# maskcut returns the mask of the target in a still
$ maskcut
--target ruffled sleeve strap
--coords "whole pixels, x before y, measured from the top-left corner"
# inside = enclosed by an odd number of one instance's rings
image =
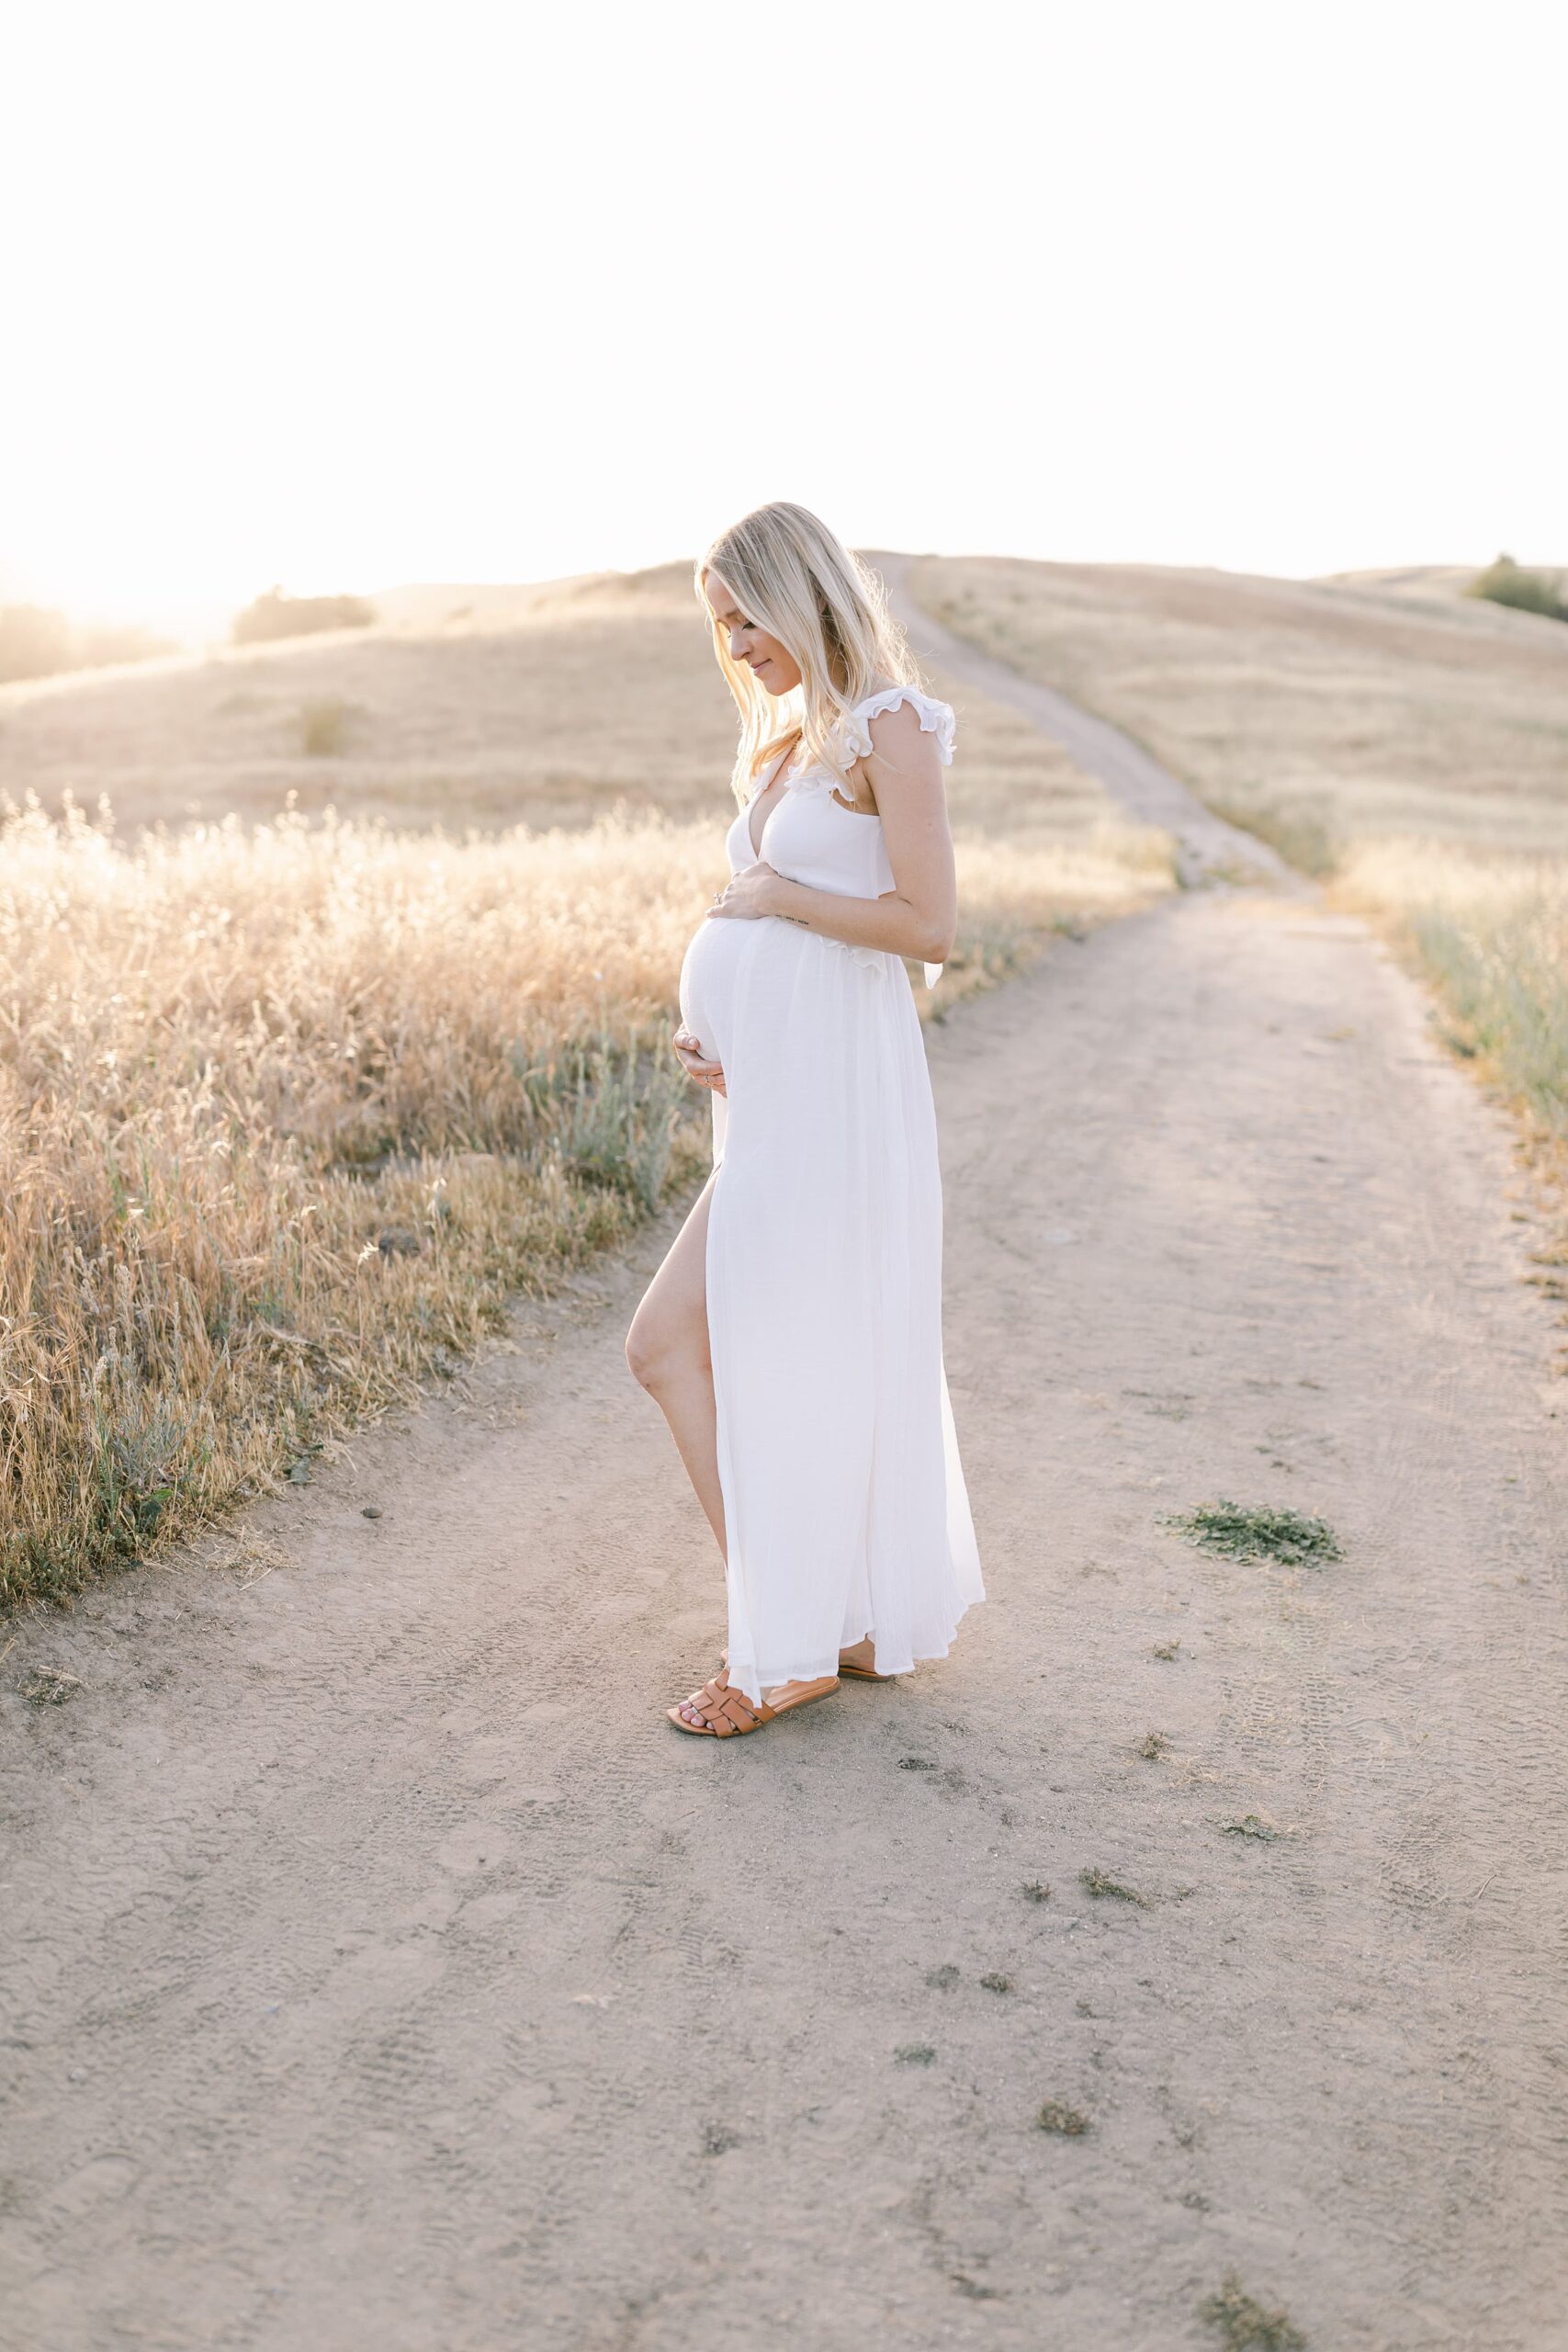
[[[853,758],[868,757],[874,749],[868,721],[907,701],[915,710],[922,731],[935,733],[940,758],[943,765],[952,763],[957,722],[951,706],[913,687],[901,684],[879,693],[856,705],[845,717],[842,729]]]
[[[956,729],[955,715],[949,705],[908,684],[886,690],[859,704],[847,715],[842,727],[852,759],[869,756],[874,749],[868,721],[907,701],[916,711],[922,732],[934,732],[940,759],[944,766],[952,763]],[[934,989],[944,967],[942,964],[924,962],[922,967],[926,987]]]

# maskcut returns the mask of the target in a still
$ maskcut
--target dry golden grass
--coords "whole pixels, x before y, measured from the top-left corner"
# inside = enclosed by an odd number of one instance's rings
[[[1552,1302],[1568,1303],[1568,860],[1554,855],[1520,856],[1404,841],[1359,843],[1348,853],[1331,888],[1336,900],[1377,921],[1406,960],[1434,981],[1444,1011],[1444,1041],[1514,1110],[1521,1124],[1524,1158],[1537,1181],[1537,1197],[1556,1228],[1531,1250],[1530,1282]]]
[[[400,700],[364,720],[389,739],[428,728],[417,682],[441,681],[442,708],[469,729],[469,780],[507,772],[532,823],[460,835],[383,821],[392,783],[364,783],[371,814],[284,813],[121,837],[79,814],[15,813],[0,831],[0,1464],[9,1510],[0,1539],[0,1599],[64,1593],[94,1566],[140,1555],[283,1476],[306,1478],[314,1450],[456,1363],[502,1319],[509,1292],[538,1288],[623,1233],[706,1165],[709,1106],[669,1051],[680,956],[722,874],[731,734],[702,630],[654,582],[580,594],[570,626],[555,608],[501,637],[383,646]],[[1100,795],[1009,715],[966,706],[952,786],[964,929],[932,1011],[1030,957],[1055,928],[1097,920],[1169,886],[1162,841],[1109,820]],[[47,734],[85,797],[111,791],[142,818],[180,813],[152,791],[159,757],[205,742],[216,695],[247,674],[318,708],[346,698],[344,665],[376,649],[358,639],[35,696],[7,710]],[[481,714],[437,658],[481,663],[494,689]],[[244,764],[211,759],[203,790],[243,797]],[[316,756],[344,786],[353,763]]]
[[[1495,854],[1408,841],[1368,842],[1350,850],[1334,881],[1334,898],[1389,927],[1438,984],[1450,1019],[1447,1040],[1462,1057],[1472,1060],[1524,1115],[1533,1135],[1568,1173],[1568,862],[1559,857]]]
[[[121,850],[83,827],[14,820],[0,840],[0,1465],[10,1509],[0,1542],[0,1594],[64,1590],[91,1565],[132,1554],[309,1457],[310,1449],[470,1350],[514,1286],[536,1286],[625,1231],[698,1164],[703,1130],[667,1046],[669,977],[704,902],[697,840],[659,816],[555,838],[514,835],[477,847],[286,818],[248,836],[235,824]]]

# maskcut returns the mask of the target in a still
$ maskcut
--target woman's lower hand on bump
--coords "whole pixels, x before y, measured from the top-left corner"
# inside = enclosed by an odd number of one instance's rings
[[[721,1094],[726,1093],[721,1064],[705,1057],[700,1041],[683,1024],[674,1032],[673,1046],[678,1058],[690,1076],[698,1082]]]

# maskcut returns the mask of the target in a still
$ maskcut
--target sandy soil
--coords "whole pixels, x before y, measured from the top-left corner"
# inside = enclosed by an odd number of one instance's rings
[[[248,1519],[229,1573],[183,1564],[98,1589],[71,1618],[27,1622],[6,1663],[5,2309],[27,2346],[472,2352],[556,2345],[646,2352],[711,2342],[1152,2352],[1218,2341],[1198,2311],[1229,2269],[1319,2347],[1531,2352],[1561,2345],[1568,2082],[1563,1957],[1565,1418],[1504,1125],[1431,1041],[1419,996],[1363,930],[1289,887],[1197,888],[1088,937],[929,1033],[945,1159],[949,1370],[990,1592],[947,1661],[722,1746],[679,1738],[661,1709],[711,1668],[723,1634],[716,1558],[660,1419],[624,1366],[624,1328],[677,1218],[578,1286],[426,1410]],[[1161,1515],[1222,1495],[1325,1514],[1345,1558],[1293,1572],[1210,1558],[1161,1527]],[[42,1669],[80,1678],[59,1707],[19,1696]],[[1076,2138],[1038,2128],[1046,2098],[1089,2119]],[[1142,1904],[1087,1893],[1086,1870],[1122,1881]]]

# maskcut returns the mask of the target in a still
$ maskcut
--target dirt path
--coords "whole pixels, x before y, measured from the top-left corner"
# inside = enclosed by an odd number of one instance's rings
[[[4,2310],[28,2352],[448,2352],[756,2344],[1158,2352],[1222,2341],[1197,2313],[1230,2268],[1324,2352],[1535,2352],[1562,2344],[1568,2050],[1563,1965],[1564,1390],[1549,1386],[1550,1315],[1520,1280],[1532,1228],[1511,1218],[1506,1133],[1428,1039],[1418,997],[1364,933],[1301,896],[1213,888],[1098,933],[930,1034],[946,1168],[948,1363],[990,1592],[948,1662],[721,1747],[679,1739],[660,1710],[712,1667],[722,1631],[716,1559],[660,1419],[624,1368],[622,1334],[673,1216],[423,1413],[250,1521],[252,1582],[172,1568],[101,1589],[69,1622],[29,1623],[6,1665]],[[1345,1544],[1340,1564],[1295,1573],[1208,1558],[1160,1529],[1159,1515],[1221,1494],[1325,1513]],[[69,1705],[27,1707],[14,1686],[44,1665],[81,1678]],[[1081,2137],[1037,2128],[1047,2098],[1090,2118]],[[1144,1904],[1087,1893],[1085,1870],[1122,1881]],[[1226,1829],[1253,1814],[1282,1828],[1271,1842]]]

